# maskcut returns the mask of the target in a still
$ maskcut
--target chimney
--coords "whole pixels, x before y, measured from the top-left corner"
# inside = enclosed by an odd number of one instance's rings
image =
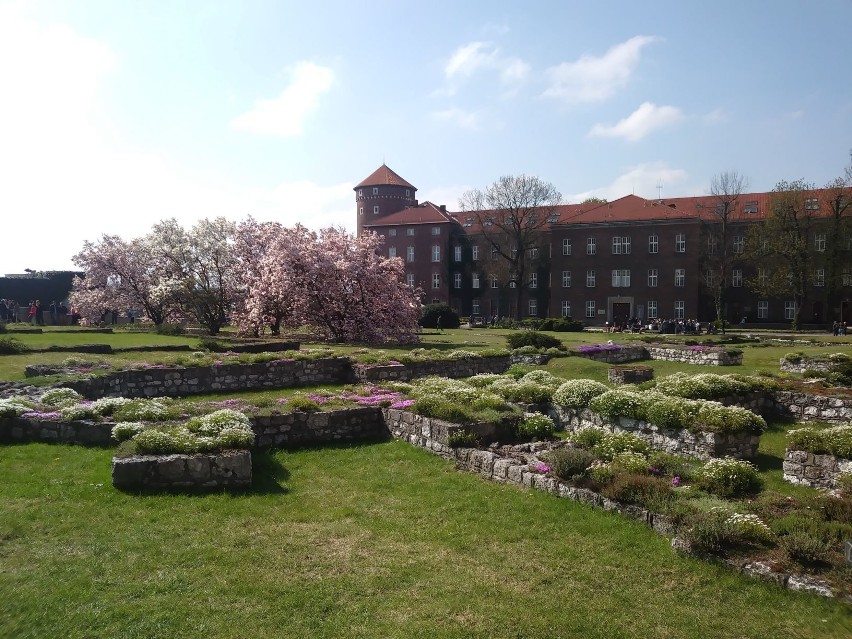
[[[446,205],[442,204],[439,208],[442,213],[446,213]]]

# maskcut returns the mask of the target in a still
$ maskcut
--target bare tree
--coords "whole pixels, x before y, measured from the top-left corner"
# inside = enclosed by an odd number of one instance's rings
[[[749,281],[749,286],[760,295],[784,297],[793,301],[794,312],[791,324],[794,330],[799,330],[801,323],[801,312],[813,283],[816,255],[814,235],[821,222],[817,197],[812,185],[801,180],[792,182],[780,181],[771,194],[767,215],[764,221],[753,226],[748,237],[747,258],[758,267],[757,277]]]
[[[743,175],[733,169],[713,176],[710,186],[711,202],[712,207],[709,212],[705,209],[700,217],[702,221],[702,233],[706,239],[704,253],[703,267],[706,275],[705,282],[713,298],[716,318],[724,334],[725,330],[725,311],[731,266],[736,257],[731,243],[732,235],[731,223],[739,200],[748,187],[748,181]]]
[[[844,271],[850,269],[849,241],[852,236],[850,217],[852,217],[852,161],[841,178],[839,177],[827,184],[821,192],[820,207],[824,207],[827,216],[825,232],[826,237],[824,261],[825,271],[825,292],[828,312],[833,312],[840,304]]]
[[[505,271],[515,291],[515,319],[521,319],[523,294],[528,289],[534,269],[547,257],[543,245],[544,232],[562,201],[562,196],[555,186],[534,176],[520,175],[516,176],[503,176],[484,190],[475,189],[465,192],[459,201],[460,209],[476,218],[479,233],[484,239],[491,252],[502,264],[500,271]]]

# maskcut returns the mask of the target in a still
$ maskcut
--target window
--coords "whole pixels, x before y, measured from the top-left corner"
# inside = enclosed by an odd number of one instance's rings
[[[735,254],[739,254],[743,253],[744,249],[744,236],[733,236],[733,251]]]
[[[432,288],[435,289],[439,289],[440,287],[440,281],[441,279],[440,274],[434,273],[432,275]]]
[[[744,213],[758,213],[758,203],[755,199],[750,201],[746,201],[744,205]]]
[[[440,226],[435,226],[431,228],[431,233],[433,236],[437,236],[441,234],[441,230]]]
[[[814,276],[814,286],[819,287],[825,287],[825,269],[816,269]]]
[[[796,306],[795,301],[785,301],[784,308],[784,316],[786,320],[792,320],[795,318]]]
[[[529,289],[533,289],[537,288],[538,282],[538,274],[533,272],[530,276],[529,283]]]
[[[562,271],[562,287],[566,288],[571,287],[571,271]]]
[[[758,268],[757,279],[759,286],[765,286],[767,281],[767,273],[765,268]]]
[[[652,300],[647,302],[646,306],[647,310],[647,316],[649,319],[653,319],[657,318],[657,302]]]
[[[743,283],[743,274],[742,269],[732,269],[732,287],[742,287]]]
[[[538,258],[539,254],[539,248],[537,247],[531,247],[529,250],[529,256],[531,260],[534,260]]]
[[[454,288],[459,289],[461,288],[462,282],[462,274],[460,273],[454,273],[453,276],[453,284]]]
[[[628,235],[624,237],[612,237],[612,254],[631,254],[631,239]]]
[[[531,299],[528,303],[528,312],[529,316],[538,316],[537,300]]]
[[[708,288],[715,288],[717,281],[717,272],[709,269],[705,273],[705,283]]]
[[[826,249],[826,234],[823,233],[815,235],[814,239],[815,245],[815,250],[818,252],[824,252]]]
[[[388,236],[391,237],[396,237],[397,233],[397,229],[393,228],[388,230]]]
[[[596,317],[596,305],[595,301],[586,301],[586,318],[592,318]]]
[[[629,269],[617,269],[612,271],[612,287],[629,287],[631,277]]]
[[[373,208],[373,214],[379,214],[379,206],[377,205],[376,204]]]
[[[472,302],[472,315],[480,315],[480,300],[478,299],[473,299]]]
[[[758,319],[768,319],[768,301],[760,300],[757,304],[757,315]]]
[[[472,278],[472,286],[475,290],[480,288],[480,277],[479,273],[473,273]]]
[[[587,270],[586,275],[586,287],[596,287],[596,275],[595,270]]]
[[[852,286],[852,272],[849,268],[845,268],[842,273],[842,286]]]
[[[388,248],[388,255],[391,259],[397,256],[396,247],[392,246]]]
[[[685,287],[685,269],[675,269],[675,281],[674,283],[675,287]]]
[[[684,319],[685,315],[685,301],[674,301],[674,319]]]
[[[805,210],[819,210],[819,202],[817,198],[805,198]]]
[[[685,253],[686,249],[686,236],[682,233],[678,233],[675,237],[675,251],[678,253]]]
[[[490,285],[492,289],[494,289],[498,288],[498,279],[497,275],[492,274],[490,277]]]
[[[431,252],[431,262],[440,262],[441,258],[441,249],[440,245],[433,245]]]
[[[571,303],[567,300],[563,300],[561,303],[561,313],[562,317],[571,317]]]
[[[406,197],[409,197],[410,195],[410,189],[406,189],[405,192]]]
[[[572,253],[572,242],[570,238],[566,238],[562,240],[562,254],[569,257]]]
[[[359,215],[363,215],[364,213],[364,209],[363,207],[359,207]]]
[[[407,236],[414,236],[415,234],[415,229],[410,227],[406,229],[406,232]]]
[[[479,260],[479,247],[478,245],[474,245],[471,247],[472,251],[472,258],[475,262]]]
[[[659,247],[659,240],[658,235],[648,235],[648,252],[654,254],[658,253]]]
[[[718,248],[718,238],[714,235],[709,235],[707,238],[707,250],[709,255],[716,255]]]
[[[415,279],[413,274],[409,273],[407,274],[406,275],[406,282],[408,286],[413,287],[414,287],[415,283]]]
[[[363,189],[358,189],[358,195],[359,197],[363,196]]]
[[[460,246],[454,246],[453,249],[453,258],[455,262],[461,262],[462,260],[462,247]]]
[[[650,287],[658,287],[658,269],[648,269],[647,286]]]
[[[415,250],[413,246],[408,246],[407,249],[406,257],[406,261],[410,263],[414,262],[415,256]]]
[[[373,195],[378,195],[379,191],[379,188],[377,187],[373,187],[372,191]]]
[[[596,240],[593,236],[587,239],[586,250],[587,255],[596,255]]]

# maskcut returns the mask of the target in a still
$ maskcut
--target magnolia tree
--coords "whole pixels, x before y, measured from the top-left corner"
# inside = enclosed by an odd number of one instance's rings
[[[104,235],[97,243],[85,242],[83,248],[72,260],[85,272],[86,278],[75,278],[69,302],[83,318],[96,323],[107,309],[139,309],[158,326],[174,315],[175,307],[172,300],[156,293],[163,274],[153,259],[151,245],[147,238],[136,239],[128,242],[115,235]]]

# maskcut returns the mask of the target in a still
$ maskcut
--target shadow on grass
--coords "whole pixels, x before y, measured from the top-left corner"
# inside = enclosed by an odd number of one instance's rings
[[[774,455],[769,455],[765,453],[758,452],[756,456],[750,460],[757,468],[760,472],[771,471],[782,471],[783,460],[779,457]]]

